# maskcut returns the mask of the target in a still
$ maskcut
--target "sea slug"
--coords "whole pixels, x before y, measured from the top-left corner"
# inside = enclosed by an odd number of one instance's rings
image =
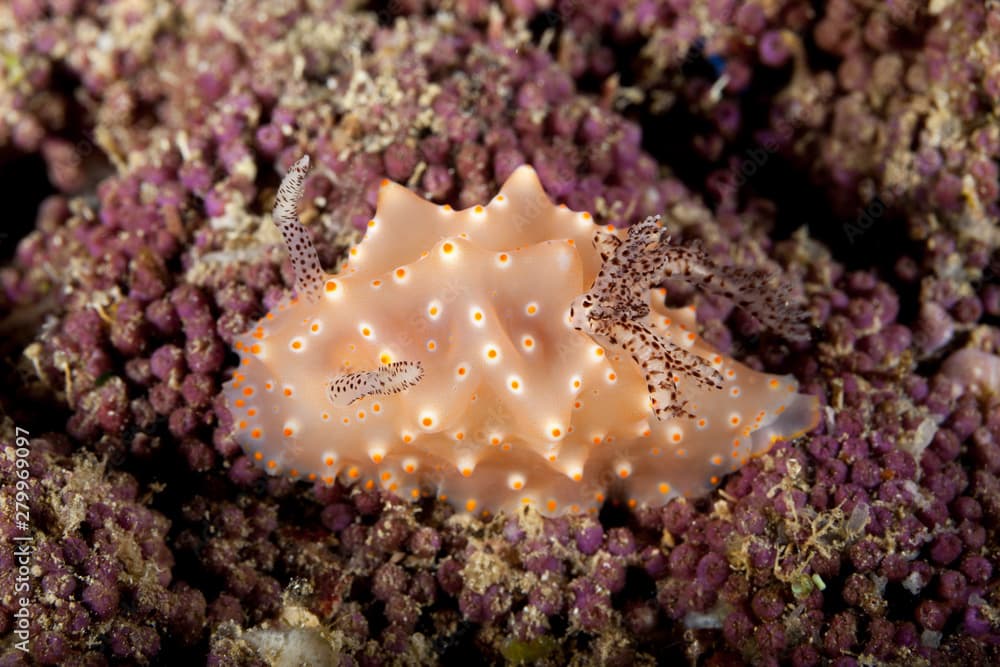
[[[546,515],[596,510],[614,489],[631,505],[661,505],[676,494],[699,495],[778,439],[792,438],[812,428],[819,417],[816,398],[799,394],[793,377],[761,374],[716,352],[697,335],[693,308],[666,309],[661,281],[669,277],[727,297],[788,339],[808,336],[801,313],[782,290],[768,287],[768,274],[714,266],[699,250],[670,244],[657,217],[623,230],[596,225],[591,215],[552,204],[530,166],[517,168],[490,203],[459,211],[427,202],[399,185],[383,180],[375,216],[339,274],[326,274],[295,210],[309,162],[306,156],[292,167],[278,191],[274,214],[295,268],[297,294],[270,312],[234,344],[242,362],[223,390],[239,444],[268,472],[332,484],[336,480],[381,488],[411,501],[433,493],[465,512],[484,515],[531,506]]]

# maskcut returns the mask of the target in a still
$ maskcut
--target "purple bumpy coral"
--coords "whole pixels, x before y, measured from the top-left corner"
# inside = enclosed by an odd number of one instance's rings
[[[500,664],[988,665],[1000,663],[1000,321],[1000,242],[997,235],[1000,144],[1000,8],[970,0],[948,2],[547,0],[362,3],[159,3],[18,0],[0,5],[0,159],[6,204],[0,275],[1,407],[0,665],[209,664],[454,664],[464,659]],[[706,497],[633,510],[611,498],[598,514],[544,519],[530,512],[480,522],[430,499],[412,506],[364,488],[298,484],[264,474],[230,437],[232,421],[218,393],[233,367],[232,341],[289,292],[295,279],[269,215],[280,176],[305,152],[314,157],[300,213],[327,269],[339,265],[373,213],[378,182],[386,176],[437,202],[462,207],[487,201],[518,164],[531,163],[551,197],[618,226],[663,213],[676,237],[699,241],[714,263],[782,270],[791,290],[809,300],[812,341],[789,345],[724,300],[669,285],[672,304],[694,303],[705,339],[755,369],[792,374],[824,407],[816,429],[749,462]]]

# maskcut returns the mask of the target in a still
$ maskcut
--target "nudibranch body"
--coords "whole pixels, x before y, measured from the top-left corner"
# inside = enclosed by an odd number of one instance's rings
[[[681,278],[728,297],[789,338],[805,335],[798,314],[780,291],[767,291],[761,274],[714,268],[700,252],[668,244],[656,219],[649,219],[625,231],[596,225],[591,215],[551,204],[531,167],[517,168],[490,203],[460,211],[428,202],[387,180],[380,189],[376,214],[339,275],[326,274],[294,210],[309,162],[305,157],[290,170],[279,191],[274,214],[292,258],[298,295],[268,313],[235,344],[242,362],[223,390],[239,444],[268,472],[299,478],[377,487],[411,501],[433,493],[463,511],[485,515],[530,506],[546,515],[597,510],[612,486],[620,487],[629,505],[659,505],[678,494],[699,495],[778,439],[794,437],[816,425],[817,400],[799,393],[793,377],[762,374],[716,352],[697,335],[693,308],[674,310],[663,307],[664,290],[653,287],[667,277]]]

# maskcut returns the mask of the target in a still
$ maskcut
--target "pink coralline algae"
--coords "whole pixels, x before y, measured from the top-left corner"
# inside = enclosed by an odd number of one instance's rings
[[[507,2],[412,0],[390,3],[244,3],[16,0],[0,4],[0,177],[6,188],[0,271],[0,666],[206,663],[210,665],[331,664],[745,665],[1000,665],[1000,593],[997,552],[1000,500],[998,160],[998,9],[984,2],[529,0]],[[368,221],[388,217],[379,197],[387,189],[458,221],[481,205],[491,222],[497,193],[532,164],[544,197],[613,227],[594,250],[591,233],[573,238],[582,269],[567,334],[586,336],[620,361],[650,429],[692,425],[692,417],[653,412],[628,323],[661,313],[749,375],[786,378],[819,418],[811,430],[750,459],[697,494],[651,501],[623,491],[663,469],[637,458],[623,484],[611,457],[624,438],[598,445],[616,479],[592,513],[522,509],[483,517],[487,499],[501,495],[479,459],[467,479],[450,459],[447,474],[476,483],[469,494],[400,500],[378,476],[371,485],[343,479],[297,483],[241,447],[238,411],[225,394],[259,322],[304,308],[309,297],[270,217],[282,177],[305,153],[312,156],[293,230],[332,279],[349,286],[368,261]],[[319,369],[318,401],[336,411],[414,397],[437,370],[407,349],[340,369],[341,354]],[[688,276],[670,261],[645,282],[622,283],[664,248],[691,252]],[[764,300],[702,280],[705,265],[720,278],[771,276]],[[10,547],[15,536],[33,540],[26,607],[15,594],[21,559]],[[688,394],[715,395],[684,378],[679,397],[661,390],[662,408],[697,413]],[[769,316],[786,299],[803,305],[811,336]],[[443,249],[444,234],[406,246],[411,256],[388,267],[416,267],[421,252]],[[595,405],[610,434],[636,425],[609,402]],[[569,461],[570,418],[555,461],[537,461],[546,472]],[[544,291],[560,273],[554,262],[525,289]],[[426,344],[415,317],[392,332]],[[18,492],[28,495],[29,528],[17,525]],[[533,397],[532,410],[553,406],[554,394]],[[672,236],[668,244],[649,217],[659,215]],[[517,370],[523,379],[544,374],[540,365]],[[26,431],[29,455],[13,447]]]
[[[942,366],[942,375],[959,383],[959,390],[964,393],[971,393],[981,395],[991,396],[1000,394],[1000,357],[972,348],[965,348],[954,353],[947,358]]]

